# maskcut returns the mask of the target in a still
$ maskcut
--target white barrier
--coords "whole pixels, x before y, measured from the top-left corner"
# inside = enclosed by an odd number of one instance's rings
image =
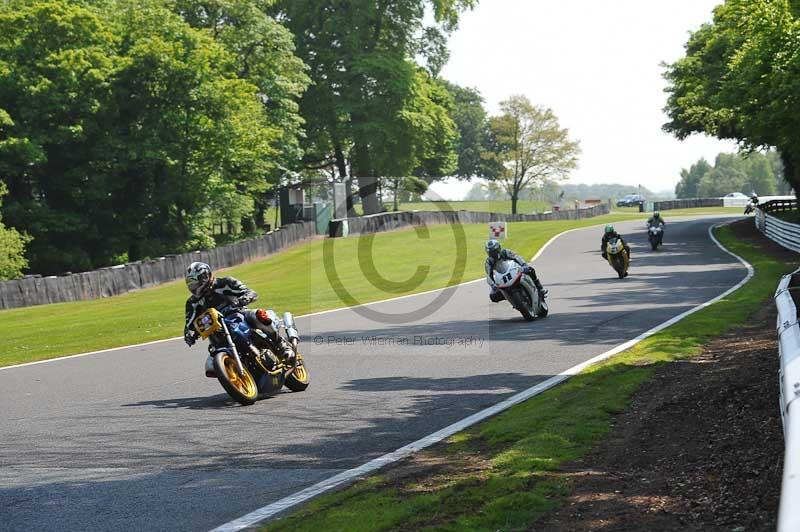
[[[778,521],[778,532],[800,531],[800,454],[800,402],[795,403],[800,396],[800,326],[797,319],[797,309],[790,291],[800,289],[794,286],[793,278],[800,280],[800,269],[793,273],[782,278],[775,295],[775,300],[778,311],[777,327],[780,362],[779,382],[780,386],[780,407],[785,439],[785,454],[780,506]]]
[[[765,213],[759,209],[756,218],[756,225],[767,237],[784,247],[793,251],[800,253],[800,225],[784,221],[772,215]]]
[[[750,198],[733,198],[723,197],[723,207],[744,207],[750,202]]]

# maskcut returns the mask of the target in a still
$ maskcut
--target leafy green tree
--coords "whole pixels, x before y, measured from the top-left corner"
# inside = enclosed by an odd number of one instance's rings
[[[732,192],[750,193],[755,192],[759,195],[774,195],[781,180],[780,171],[777,176],[774,171],[780,168],[779,157],[773,151],[766,154],[756,152],[742,154],[733,154],[721,153],[716,157],[714,166],[710,165],[702,158],[688,170],[682,170],[681,179],[676,188],[676,197],[681,198],[704,197],[719,197]]]
[[[477,89],[459,86],[443,80],[441,82],[452,96],[455,104],[451,115],[459,131],[459,140],[457,146],[458,163],[454,174],[457,178],[466,180],[476,177],[482,177],[486,174],[481,155],[485,148],[487,138],[488,120],[483,98]]]
[[[303,123],[299,110],[298,101],[311,81],[306,72],[307,67],[294,53],[295,49],[294,38],[290,31],[269,15],[274,0],[175,0],[174,8],[192,27],[204,29],[233,56],[234,70],[237,76],[248,81],[257,87],[263,100],[268,122],[277,128],[278,134],[272,140],[272,151],[276,154],[275,161],[277,167],[294,168],[303,155],[300,145]],[[270,183],[277,183],[280,173],[270,176]]]
[[[800,48],[796,44],[800,38],[797,3],[784,0],[729,0],[715,9],[712,23],[706,24],[692,34],[687,44],[685,57],[668,66],[665,76],[669,83],[666,111],[670,120],[663,128],[681,139],[699,131],[722,138],[737,140],[748,150],[776,147],[781,155],[786,179],[798,190],[800,182],[800,141],[796,129],[800,114],[800,82],[795,74],[800,68]]]
[[[556,117],[552,110],[532,105],[525,96],[515,95],[501,103],[502,115],[490,117],[490,151],[484,152],[484,159],[493,164],[497,172],[490,178],[503,186],[512,201],[512,213],[517,213],[517,204],[521,192],[528,187],[548,180],[552,181],[566,178],[570,170],[577,168],[577,158],[580,152],[579,143],[569,139],[568,131],[560,126]]]
[[[227,10],[215,26],[194,28],[160,0],[99,0],[81,3],[13,0],[0,6],[0,176],[8,183],[9,197],[2,211],[10,225],[34,236],[28,251],[32,271],[46,273],[86,269],[110,263],[118,257],[138,258],[215,245],[210,230],[213,221],[229,221],[235,229],[253,214],[255,198],[263,194],[284,159],[297,156],[297,138],[301,122],[292,103],[306,81],[301,62],[291,54],[290,35],[246,2],[232,1],[221,5]],[[246,45],[253,49],[246,53],[237,47]]]
[[[694,164],[688,169],[681,169],[681,180],[676,186],[675,194],[677,198],[695,198],[699,197],[698,188],[700,180],[713,167],[702,157],[698,162]]]
[[[262,193],[268,188],[264,176],[274,169],[275,142],[282,134],[278,124],[270,124],[256,86],[236,74],[236,58],[204,31],[193,28],[158,2],[121,0],[115,13],[122,31],[121,53],[126,61],[116,76],[108,121],[118,123],[116,134],[102,150],[115,158],[107,164],[123,176],[124,190],[116,190],[114,196],[126,204],[118,206],[122,226],[126,227],[131,260],[146,255],[214,246],[209,224],[225,220],[237,229],[242,219],[253,214],[253,195]]]
[[[6,228],[0,218],[0,280],[5,280],[14,279],[20,277],[24,269],[28,267],[28,262],[25,257],[25,248],[31,239],[28,235],[22,234],[12,228]],[[7,192],[7,187],[0,181],[0,200]]]
[[[93,10],[81,4],[55,1],[29,2],[13,1],[0,6],[0,100],[4,109],[0,169],[10,192],[3,210],[7,223],[34,236],[28,252],[33,272],[54,273],[68,269],[89,269],[99,255],[102,244],[101,231],[111,223],[107,192],[108,178],[90,164],[92,146],[107,133],[98,116],[109,96],[111,80],[118,65],[116,50],[118,42],[114,27]]]
[[[425,168],[429,174],[438,173],[447,166],[431,159],[433,150],[425,144],[432,139],[430,132],[439,129],[449,129],[436,92],[408,58],[423,54],[433,74],[441,67],[444,36],[455,28],[459,12],[474,5],[476,0],[346,0],[332,4],[309,0],[278,0],[273,13],[295,34],[298,55],[309,65],[311,78],[315,80],[300,102],[300,108],[307,125],[306,165],[317,168],[335,166],[341,180],[357,176],[364,212],[370,214],[380,211],[377,189],[379,175],[408,175],[409,171],[397,172],[398,167]],[[430,7],[435,25],[425,27],[425,8]],[[454,138],[442,139],[445,144],[454,144]]]

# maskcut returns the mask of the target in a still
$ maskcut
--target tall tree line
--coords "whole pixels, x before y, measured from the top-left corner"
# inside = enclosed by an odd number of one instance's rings
[[[456,27],[461,12],[474,6],[476,0],[87,0],[9,0],[0,6],[0,178],[9,190],[2,208],[5,222],[32,237],[26,253],[32,272],[45,273],[82,270],[115,262],[214,246],[211,225],[223,221],[250,231],[262,223],[268,190],[285,180],[328,172],[358,188],[366,213],[381,210],[377,189],[383,177],[420,176],[429,182],[443,176],[474,171],[476,157],[459,155],[479,134],[469,115],[481,102],[478,93],[446,83],[437,76],[447,57],[446,38]],[[19,234],[22,245],[30,238]]]
[[[713,11],[713,20],[692,33],[685,47],[685,56],[667,67],[665,76],[669,84],[666,111],[670,119],[663,128],[681,139],[698,132],[724,139],[736,139],[747,150],[774,148],[780,153],[785,178],[796,191],[800,191],[800,137],[796,134],[800,117],[800,94],[798,90],[800,62],[800,3],[796,0],[727,0]]]
[[[212,227],[223,222],[239,231],[258,231],[274,187],[294,181],[342,181],[357,192],[366,214],[381,211],[381,192],[420,193],[426,183],[448,176],[488,178],[505,185],[513,204],[524,189],[546,178],[558,178],[574,167],[577,148],[550,110],[536,107],[521,96],[510,97],[499,117],[488,117],[479,91],[450,83],[439,76],[448,56],[446,43],[462,12],[475,6],[477,0],[7,0],[0,4],[0,179],[3,186],[2,221],[14,231],[0,227],[14,272],[0,276],[18,275],[28,260],[31,272],[47,274],[85,270],[114,263],[215,246]]]
[[[0,175],[9,188],[3,207],[4,221],[32,236],[27,255],[33,272],[48,273],[87,269],[125,259],[130,260],[212,246],[210,225],[222,218],[238,224],[255,213],[255,198],[275,182],[280,168],[296,156],[301,126],[295,102],[309,82],[303,63],[294,55],[291,34],[250,1],[209,2],[192,11],[186,4],[146,0],[104,0],[79,2],[11,0],[0,7],[0,99],[5,125],[0,131]]]
[[[759,195],[789,194],[790,186],[783,178],[783,165],[780,157],[774,150],[766,153],[735,154],[723,153],[718,154],[713,165],[702,158],[689,168],[681,170],[681,178],[675,189],[676,198],[720,197],[732,192],[740,192],[748,195],[754,192]]]

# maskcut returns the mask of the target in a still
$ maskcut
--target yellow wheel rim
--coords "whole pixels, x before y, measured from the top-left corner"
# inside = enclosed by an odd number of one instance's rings
[[[225,371],[229,381],[240,393],[247,397],[254,397],[256,394],[256,385],[252,376],[246,368],[245,369],[244,375],[240,376],[237,369],[236,361],[230,356],[225,356],[223,363],[224,363]]]
[[[308,380],[308,373],[303,365],[298,365],[295,369],[292,375],[294,376],[296,380],[302,383],[306,383]]]

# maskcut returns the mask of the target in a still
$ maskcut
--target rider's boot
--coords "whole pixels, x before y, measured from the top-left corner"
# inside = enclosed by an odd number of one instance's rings
[[[547,298],[547,296],[549,292],[546,288],[543,287],[539,279],[537,278],[533,279],[534,284],[539,292],[541,298],[543,299]]]
[[[276,332],[270,335],[270,338],[273,344],[276,354],[287,364],[291,366],[294,365],[296,357],[294,350],[289,342]]]

